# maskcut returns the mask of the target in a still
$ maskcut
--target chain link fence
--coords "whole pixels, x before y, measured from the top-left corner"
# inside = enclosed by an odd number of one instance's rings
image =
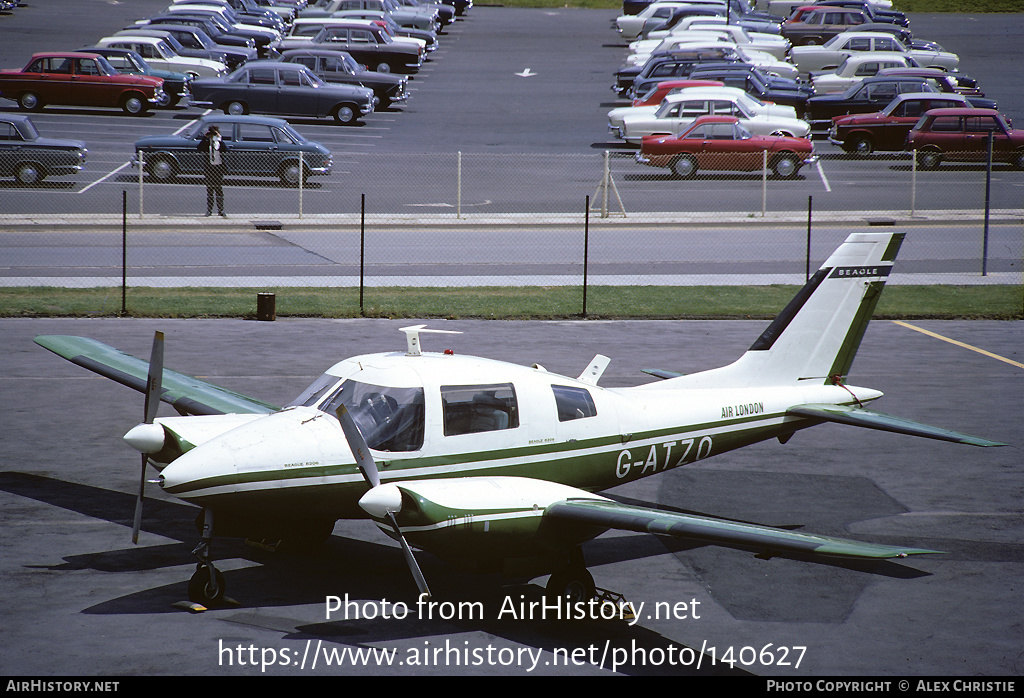
[[[0,205],[8,286],[117,286],[123,270],[127,285],[268,288],[406,287],[410,288],[602,286],[714,286],[799,284],[847,234],[879,225],[910,231],[892,284],[1021,284],[1024,241],[1021,171],[1001,162],[992,165],[949,155],[936,168],[924,169],[910,153],[803,156],[780,169],[777,152],[695,158],[692,171],[677,159],[645,164],[629,149],[578,154],[435,153],[349,156],[335,151],[328,165],[306,153],[274,148],[253,152],[229,150],[223,186],[227,218],[205,217],[207,183],[201,160],[191,153],[139,153],[101,180],[83,185],[56,176],[31,185],[5,186]]]

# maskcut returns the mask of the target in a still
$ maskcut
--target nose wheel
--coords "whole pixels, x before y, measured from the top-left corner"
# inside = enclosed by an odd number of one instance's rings
[[[218,605],[224,601],[224,593],[226,586],[224,576],[213,564],[210,553],[211,549],[213,529],[213,511],[204,508],[203,517],[202,538],[199,545],[191,552],[198,562],[195,571],[188,584],[188,597],[191,602],[205,606]]]

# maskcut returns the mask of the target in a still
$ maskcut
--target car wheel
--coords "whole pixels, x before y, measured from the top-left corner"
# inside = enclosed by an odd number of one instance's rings
[[[156,103],[155,103],[158,108],[166,108],[172,105],[172,96],[166,91],[162,91],[161,95]]]
[[[123,99],[122,106],[123,111],[127,114],[135,116],[144,114],[147,110],[147,101],[139,95],[134,93],[128,95]]]
[[[39,111],[43,106],[43,102],[36,93],[30,92],[25,92],[18,99],[19,106],[22,110],[29,111]]]
[[[918,152],[917,157],[918,166],[922,169],[929,170],[937,169],[941,162],[942,156],[940,152],[935,150],[924,150]]]
[[[279,170],[278,175],[282,183],[287,186],[297,186],[300,181],[300,167],[298,161],[290,161],[283,164]],[[304,184],[308,177],[308,171],[304,166],[301,171],[301,180]]]
[[[391,66],[386,62],[380,62],[375,68],[376,72],[385,73],[391,73]]]
[[[358,117],[358,111],[351,105],[343,104],[336,107],[334,111],[334,117],[337,122],[346,125],[353,125]]]
[[[19,163],[15,169],[14,175],[17,182],[24,185],[29,185],[41,182],[45,178],[45,173],[43,169],[39,164],[32,162],[26,162],[24,163]]]
[[[869,136],[863,135],[865,136],[857,136],[852,139],[849,147],[848,152],[859,155],[864,156],[870,155],[874,150],[873,141]]]
[[[236,101],[231,101],[226,104],[223,109],[224,113],[230,115],[244,115],[248,113],[248,107],[244,102]]]
[[[1024,169],[1024,149],[1015,152],[1011,159],[1011,165],[1016,169]]]
[[[177,167],[174,161],[167,156],[157,155],[152,158],[147,165],[147,170],[152,178],[159,181],[169,181],[175,178],[177,174]]]
[[[793,153],[783,153],[776,157],[772,165],[772,169],[776,176],[781,178],[788,179],[795,177],[798,173],[801,166],[800,160]]]
[[[696,174],[698,166],[696,159],[691,155],[682,155],[673,161],[670,168],[675,176],[681,178],[688,178],[692,177]]]

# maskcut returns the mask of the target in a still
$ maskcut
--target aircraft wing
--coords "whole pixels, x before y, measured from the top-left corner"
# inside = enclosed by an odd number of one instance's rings
[[[988,440],[937,427],[927,425],[910,420],[858,407],[823,404],[806,404],[792,407],[787,410],[788,414],[874,429],[983,447],[1002,446],[1007,444]]]
[[[33,340],[41,346],[76,364],[145,394],[149,362],[130,355],[93,339],[82,337],[54,335],[40,335]],[[278,411],[279,407],[226,389],[200,379],[170,370],[163,369],[161,400],[171,405],[181,414],[206,415],[237,413],[249,413],[264,414]]]
[[[664,535],[721,546],[754,551],[769,557],[782,553],[792,553],[833,557],[869,559],[899,558],[911,555],[942,552],[932,550],[874,544],[777,528],[623,504],[609,500],[580,498],[551,503],[544,512],[544,519],[568,521],[621,530]]]

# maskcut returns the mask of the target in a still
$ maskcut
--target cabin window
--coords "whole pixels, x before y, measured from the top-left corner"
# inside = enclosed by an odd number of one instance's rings
[[[519,427],[518,405],[514,388],[511,383],[498,384],[455,386],[441,386],[443,412],[444,432],[446,436],[512,429]]]
[[[563,422],[596,416],[597,412],[595,404],[589,391],[583,388],[557,385],[551,386],[555,398],[559,422]]]
[[[376,450],[394,452],[416,451],[422,448],[424,435],[424,403],[423,390],[419,387],[401,388],[374,385],[347,379],[334,394],[320,405],[319,409],[333,416],[343,403],[369,447]]]
[[[287,406],[313,406],[333,387],[340,381],[339,377],[326,373],[322,375]]]

